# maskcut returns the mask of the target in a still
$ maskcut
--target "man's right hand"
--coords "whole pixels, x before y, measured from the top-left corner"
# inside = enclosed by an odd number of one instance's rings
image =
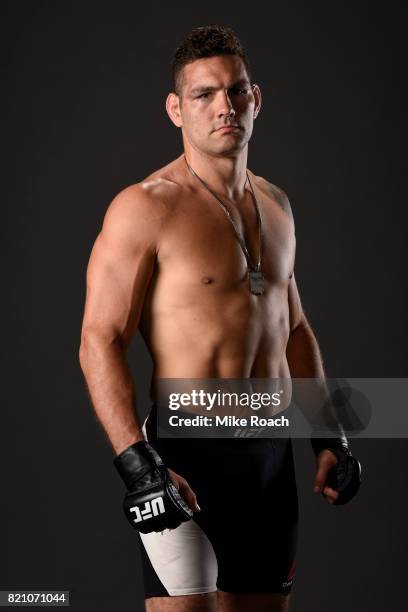
[[[114,464],[125,483],[128,489],[123,505],[126,517],[132,526],[142,533],[158,532],[168,529],[174,529],[182,523],[192,518],[194,510],[199,511],[195,496],[185,479],[166,468],[157,452],[143,439],[127,448],[114,459]]]
[[[193,512],[200,512],[201,510],[200,506],[198,505],[196,496],[194,492],[189,485],[186,479],[181,476],[172,470],[168,468],[168,472],[172,481],[174,485]]]

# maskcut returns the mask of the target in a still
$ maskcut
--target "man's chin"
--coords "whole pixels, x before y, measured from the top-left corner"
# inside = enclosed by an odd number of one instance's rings
[[[240,141],[233,142],[228,142],[222,143],[222,146],[210,147],[207,152],[211,155],[219,157],[231,157],[239,155],[245,147],[247,143]]]

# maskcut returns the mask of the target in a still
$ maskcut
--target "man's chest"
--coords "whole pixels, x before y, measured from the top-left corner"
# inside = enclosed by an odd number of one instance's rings
[[[160,242],[159,260],[163,265],[163,271],[177,269],[184,279],[203,281],[209,279],[211,283],[240,282],[247,274],[249,268],[257,264],[260,258],[261,267],[267,283],[275,285],[285,283],[293,271],[296,245],[293,222],[286,213],[277,204],[260,206],[261,227],[254,207],[244,206],[239,210],[229,209],[229,216],[215,200],[211,206],[193,202],[188,206],[180,206],[166,227]]]

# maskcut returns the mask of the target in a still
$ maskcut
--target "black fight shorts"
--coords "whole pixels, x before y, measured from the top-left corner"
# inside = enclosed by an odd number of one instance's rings
[[[154,405],[144,424],[144,433],[148,441],[159,453],[167,467],[184,477],[197,496],[201,511],[194,513],[194,518],[173,530],[166,530],[160,533],[140,534],[145,597],[173,596],[205,593],[220,590],[233,593],[274,593],[289,594],[294,578],[298,517],[298,504],[291,438],[170,439],[157,437],[156,428],[157,409]]]

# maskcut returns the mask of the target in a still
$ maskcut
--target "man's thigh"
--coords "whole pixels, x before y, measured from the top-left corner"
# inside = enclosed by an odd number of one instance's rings
[[[154,597],[148,598],[145,602],[146,612],[217,612],[217,592],[212,592],[210,593],[189,595],[165,597]]]
[[[288,612],[289,608],[289,601],[290,595],[272,594],[235,594],[222,591],[218,591],[217,594],[218,603],[217,612]]]
[[[290,595],[270,594],[236,594],[219,591],[211,593],[195,595],[164,597],[155,597],[147,599],[145,604],[146,608],[146,612],[258,612],[288,612]]]

